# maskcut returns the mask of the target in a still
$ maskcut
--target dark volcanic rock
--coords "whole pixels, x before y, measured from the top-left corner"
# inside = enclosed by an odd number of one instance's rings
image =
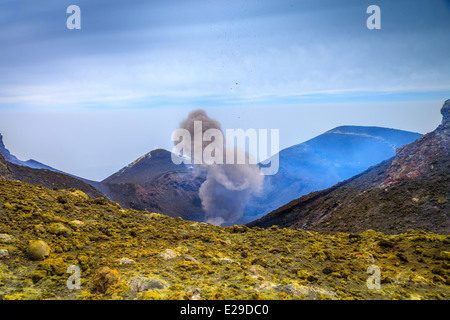
[[[279,170],[277,174],[265,177],[263,191],[260,195],[250,200],[245,212],[246,220],[241,223],[246,223],[272,211],[289,202],[311,192],[325,189],[366,170],[370,167],[394,156],[397,148],[414,141],[422,136],[418,133],[379,127],[353,126],[340,126],[324,133],[312,139],[285,149],[279,152]]]
[[[109,198],[119,203],[122,207],[153,212],[162,213],[169,216],[198,221],[203,221],[205,216],[198,193],[201,185],[205,179],[204,175],[183,164],[177,165],[172,162],[172,153],[166,150],[160,149],[152,151],[141,157],[104,180],[98,188],[104,192]]]
[[[360,232],[368,229],[372,229],[386,233],[396,233],[405,232],[409,229],[416,229],[445,234],[450,233],[450,171],[450,147],[448,118],[449,108],[449,99],[442,108],[443,122],[436,130],[425,135],[416,141],[398,149],[396,156],[377,165],[360,174],[327,189],[309,194],[293,201],[248,225],[253,226],[268,227],[275,224],[280,227],[299,228],[328,233],[343,232]]]
[[[104,183],[126,183],[143,184],[148,183],[156,179],[164,173],[183,172],[187,172],[187,168],[183,163],[179,165],[174,164],[171,158],[173,153],[163,149],[158,149],[150,152],[139,158],[130,164],[102,181]]]

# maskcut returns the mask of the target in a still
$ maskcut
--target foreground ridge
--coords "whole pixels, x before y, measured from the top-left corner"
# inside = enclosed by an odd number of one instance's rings
[[[334,235],[324,235],[313,232],[272,227],[265,229],[242,226],[223,227],[183,220],[145,211],[125,210],[115,203],[101,198],[92,199],[77,189],[55,190],[20,182],[0,179],[0,299],[267,299],[450,299],[450,236],[414,231],[396,235],[387,235],[371,230],[358,234],[338,233]],[[380,269],[380,289],[370,289],[367,283],[371,275],[367,273],[369,265]],[[70,266],[79,267],[80,289],[67,289],[75,274],[66,273]]]

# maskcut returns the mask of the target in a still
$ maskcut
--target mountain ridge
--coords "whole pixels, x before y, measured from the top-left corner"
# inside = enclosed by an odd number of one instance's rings
[[[173,171],[180,171],[187,172],[186,166],[182,163],[178,165],[174,164],[171,157],[179,157],[164,149],[155,149],[138,158],[129,164],[108,177],[101,181],[103,183],[145,183],[166,172]],[[159,166],[158,170],[154,170],[154,166]]]
[[[183,164],[176,165],[171,161],[172,152],[162,149],[157,149],[145,154],[102,181],[101,185],[97,187],[109,197],[125,208],[132,208],[138,210],[161,211],[170,216],[174,217],[179,216],[185,219],[192,219],[202,222],[205,216],[198,193],[201,185],[206,179],[205,173]],[[306,160],[308,166],[315,161],[307,157],[311,156],[318,158],[322,157],[320,161],[316,161],[315,173],[319,172],[329,180],[324,182],[310,174],[310,178],[300,191],[306,193],[313,189],[318,190],[329,186],[368,167],[367,161],[356,164],[358,151],[366,143],[370,143],[372,149],[383,148],[379,153],[379,158],[383,160],[395,152],[393,147],[418,138],[421,134],[394,129],[378,127],[348,126],[341,126],[332,129],[319,136],[281,151],[280,170],[288,171],[282,175],[286,189],[285,196],[289,194],[289,188],[298,187],[303,181],[296,181],[295,167],[283,166],[283,158],[288,157],[296,157],[299,153],[306,152],[306,158],[292,159],[289,164]],[[351,139],[346,148],[354,148],[354,159],[349,162],[346,158],[347,154],[338,150],[333,157],[339,157],[341,167],[350,171],[343,176],[339,173],[335,173],[336,169],[331,167],[332,161],[325,156],[327,147],[317,147],[322,141],[311,143],[324,138],[337,137],[341,144]],[[259,208],[261,199],[266,199],[265,206],[276,198],[264,196],[256,197],[248,203],[243,216],[234,224],[244,224],[263,215],[263,208]],[[279,190],[281,183],[272,187],[273,177],[265,176],[269,181],[264,187]],[[288,202],[283,199],[275,199],[281,204]],[[348,133],[344,138],[337,131]],[[314,146],[316,153],[308,153]],[[324,165],[323,158],[329,163]],[[292,190],[296,195],[299,190]],[[291,201],[293,196],[285,199]],[[275,209],[277,204],[271,204]],[[333,142],[326,144],[333,146]],[[377,147],[374,147],[374,140]]]
[[[104,194],[94,187],[83,181],[63,173],[45,169],[37,169],[26,166],[8,162],[6,161],[4,156],[0,152],[0,178],[11,180],[17,180],[36,185],[41,185],[50,188],[54,188],[65,189],[74,188],[82,191],[92,198],[104,197]]]
[[[398,148],[395,156],[372,167],[360,174],[324,190],[311,193],[290,202],[259,219],[248,224],[248,226],[268,227],[272,225],[297,229],[298,228],[326,233],[347,232],[360,232],[367,229],[372,229],[386,233],[396,233],[403,232],[410,228],[446,234],[450,233],[450,210],[448,185],[450,185],[449,168],[450,148],[448,115],[450,100],[447,100],[441,110],[443,117],[442,123],[433,131],[423,136],[414,142]]]
[[[275,175],[265,177],[264,190],[261,195],[251,199],[246,209],[247,219],[240,221],[244,224],[257,219],[266,214],[303,195],[328,188],[339,182],[362,172],[370,167],[395,155],[396,148],[420,138],[421,134],[402,130],[372,126],[356,126],[347,125],[334,128],[306,141],[279,151],[279,172]]]
[[[331,129],[316,137],[280,151],[280,170],[276,176],[266,176],[263,195],[252,198],[247,204],[243,217],[236,221],[235,224],[244,224],[256,219],[301,195],[314,191],[324,189],[334,184],[362,171],[375,161],[374,158],[385,159],[394,152],[394,148],[408,141],[417,139],[421,134],[389,128],[347,125]],[[173,217],[179,216],[185,219],[204,221],[205,214],[199,195],[199,189],[206,178],[205,173],[183,164],[175,165],[172,160],[175,155],[165,149],[157,149],[150,151],[108,177],[101,181],[93,181],[68,174],[32,160],[21,161],[9,153],[2,142],[3,153],[8,155],[20,166],[49,170],[70,176],[88,184],[98,190],[97,197],[101,193],[124,207],[138,210],[159,211]],[[365,158],[365,153],[362,148],[370,149],[372,156],[369,162]],[[68,183],[62,183],[61,178],[53,175],[57,185],[67,187]],[[71,179],[75,185],[79,185],[86,190],[91,190]],[[29,179],[25,182],[40,183]],[[52,186],[47,180],[45,186]],[[336,148],[340,144],[343,148]],[[86,193],[93,194],[92,190]]]

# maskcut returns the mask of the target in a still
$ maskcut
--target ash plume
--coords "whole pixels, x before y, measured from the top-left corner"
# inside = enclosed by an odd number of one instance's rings
[[[201,200],[202,207],[206,215],[206,222],[218,225],[231,225],[242,216],[245,206],[252,195],[258,194],[261,190],[264,176],[260,174],[258,165],[249,163],[250,155],[242,150],[234,147],[234,161],[225,163],[224,157],[227,152],[225,145],[225,138],[219,122],[213,119],[209,118],[204,110],[195,110],[189,114],[187,118],[180,123],[180,129],[184,129],[188,131],[192,138],[190,148],[190,158],[194,160],[193,164],[196,171],[206,173],[206,179],[201,186],[199,190],[199,196]],[[220,142],[220,150],[216,150],[216,157],[223,160],[222,164],[218,163],[206,164],[203,160],[203,153],[212,141],[205,141],[195,144],[194,139],[195,134],[199,135],[198,128],[196,133],[195,126],[195,121],[201,121],[201,130],[202,138],[205,131],[212,129],[218,130],[223,138]],[[245,164],[238,164],[236,158],[244,153],[246,159]]]
[[[203,135],[207,130],[211,129],[215,129],[220,131],[223,137],[223,132],[221,129],[220,123],[213,119],[209,118],[204,110],[196,110],[189,113],[188,118],[180,123],[180,129],[184,129],[188,131],[192,137],[191,140],[190,151],[191,149],[190,158],[202,163],[203,161],[203,151],[209,142],[202,139],[202,143],[197,145],[194,142],[194,136],[199,133],[195,131],[195,122],[200,121],[202,125],[201,135]]]

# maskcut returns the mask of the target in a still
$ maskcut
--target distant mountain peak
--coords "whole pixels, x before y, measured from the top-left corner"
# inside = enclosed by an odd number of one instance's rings
[[[396,129],[383,127],[373,126],[363,126],[347,125],[339,126],[324,133],[327,134],[344,134],[357,135],[361,136],[374,138],[379,139],[385,141],[389,138],[401,137],[403,135],[408,135],[415,134],[418,139],[421,135],[420,133]]]
[[[337,132],[352,133],[366,132],[369,130],[392,130],[387,128],[374,126],[370,126],[342,125],[329,130],[324,133],[333,133]]]
[[[184,165],[175,165],[172,160],[172,152],[164,149],[155,149],[138,158],[109,177],[103,180],[103,182],[110,183],[146,183],[163,173],[171,171],[177,171],[185,169]]]
[[[170,156],[171,154],[171,152],[167,150],[159,148],[160,149],[156,149],[149,152],[150,155],[154,157],[163,157]]]

